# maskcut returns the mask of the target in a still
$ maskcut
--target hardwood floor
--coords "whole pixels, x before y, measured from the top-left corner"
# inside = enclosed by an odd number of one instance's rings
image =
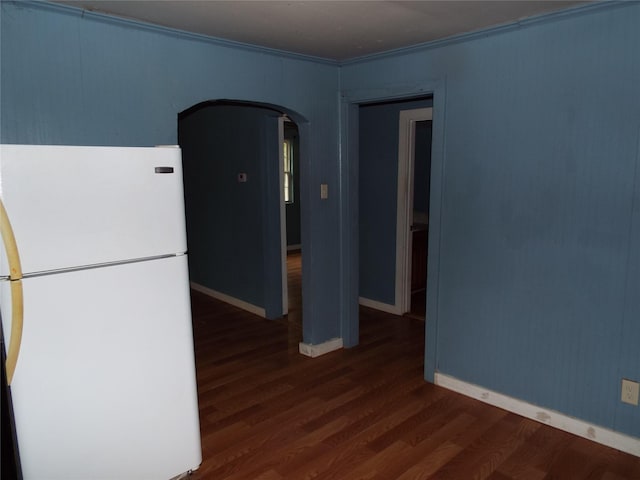
[[[432,385],[423,381],[424,322],[361,308],[361,345],[313,359],[298,354],[301,331],[299,308],[287,319],[268,321],[193,291],[192,297],[203,453],[203,463],[192,479],[381,479],[492,479],[601,479],[605,480],[640,479],[640,458],[611,449]]]

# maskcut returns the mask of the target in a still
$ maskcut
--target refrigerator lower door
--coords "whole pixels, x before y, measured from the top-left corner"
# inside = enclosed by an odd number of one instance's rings
[[[201,452],[187,266],[187,256],[160,259],[24,279],[24,327],[20,354],[11,386],[18,442],[24,479],[119,479],[168,479],[200,466]],[[2,310],[3,327],[6,334],[8,313]],[[5,308],[6,286],[2,286],[2,307]]]

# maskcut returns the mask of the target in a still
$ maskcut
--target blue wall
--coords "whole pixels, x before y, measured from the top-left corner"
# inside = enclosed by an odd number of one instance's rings
[[[359,225],[360,231],[359,240],[359,280],[361,297],[390,305],[395,305],[396,242],[398,179],[399,118],[401,110],[407,110],[428,107],[432,105],[431,99],[360,106],[359,111]],[[417,190],[424,192],[418,184]]]
[[[0,140],[4,143],[127,145],[177,144],[177,113],[203,101],[221,99],[237,99],[282,106],[300,126],[302,183],[316,187],[303,189],[302,232],[305,249],[303,256],[303,287],[306,293],[303,306],[304,342],[318,343],[340,335],[340,282],[336,281],[340,272],[339,235],[334,218],[338,216],[338,194],[321,201],[317,192],[319,183],[329,183],[332,193],[338,193],[339,168],[336,119],[338,115],[338,66],[294,55],[279,55],[269,51],[231,46],[219,41],[115,19],[75,9],[39,3],[2,2],[0,6],[1,22],[1,45]]]
[[[427,349],[435,349],[435,370],[464,380],[640,438],[640,409],[620,402],[621,378],[640,379],[640,119],[640,2],[587,9],[573,16],[562,16],[456,42],[353,62],[342,68],[342,88],[356,98],[359,92],[396,95],[401,91],[415,92],[433,80],[444,87],[434,99],[434,131],[442,127],[439,182],[441,194],[439,225],[431,225],[430,240],[439,239],[439,268],[430,269],[429,289],[436,292],[427,312]]]

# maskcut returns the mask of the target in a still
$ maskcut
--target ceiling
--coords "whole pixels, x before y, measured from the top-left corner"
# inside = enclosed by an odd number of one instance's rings
[[[141,0],[60,0],[56,2],[194,33],[260,46],[339,61],[346,60],[436,40],[451,36],[514,22],[523,18],[573,7],[588,2],[582,1],[527,1],[523,0],[499,1],[348,1],[314,0],[296,1]]]

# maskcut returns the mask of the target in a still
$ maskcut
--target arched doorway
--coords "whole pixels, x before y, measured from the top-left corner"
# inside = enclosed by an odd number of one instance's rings
[[[278,106],[240,101],[218,100],[201,102],[180,113],[178,117],[178,139],[183,152],[186,218],[192,287],[217,298],[269,319],[279,318],[288,312],[287,271],[286,266],[287,242],[284,182],[292,182],[294,176],[286,178],[284,162],[285,129],[291,132],[291,126],[307,123],[302,116]],[[305,138],[301,135],[296,145],[302,152]],[[300,180],[290,191],[301,188]],[[298,233],[298,245],[302,245],[302,236]]]

